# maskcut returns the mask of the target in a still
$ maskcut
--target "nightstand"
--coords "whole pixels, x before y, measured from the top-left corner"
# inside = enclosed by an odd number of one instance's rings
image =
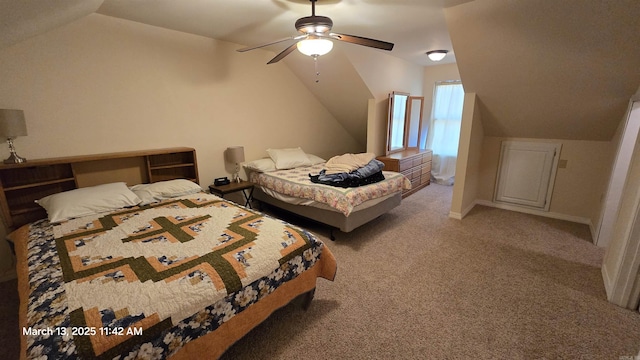
[[[209,189],[211,193],[219,196],[224,198],[224,195],[240,191],[242,192],[246,201],[245,206],[246,207],[252,208],[251,203],[254,186],[252,182],[242,180],[239,182],[231,182],[230,184],[217,186],[213,185],[209,185]],[[249,190],[249,193],[247,194],[246,190]]]

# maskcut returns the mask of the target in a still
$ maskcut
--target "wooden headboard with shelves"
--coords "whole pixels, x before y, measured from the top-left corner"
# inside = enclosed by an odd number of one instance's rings
[[[46,212],[34,202],[45,196],[78,188],[123,181],[130,186],[142,183],[148,183],[183,178],[199,183],[195,149],[186,147],[100,154],[32,160],[19,164],[0,164],[0,203],[2,216],[7,230],[10,231],[23,225],[46,217]]]

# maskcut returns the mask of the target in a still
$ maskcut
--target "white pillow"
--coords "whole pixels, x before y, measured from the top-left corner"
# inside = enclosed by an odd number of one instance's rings
[[[276,169],[289,169],[298,167],[303,166],[310,166],[311,162],[307,155],[300,147],[296,148],[276,149],[268,149],[267,152],[271,158],[275,163]]]
[[[141,184],[133,186],[130,188],[141,200],[140,205],[145,205],[163,200],[164,199],[197,193],[202,191],[202,188],[197,184],[191,181],[184,179],[176,179],[174,180],[162,181],[149,184]]]
[[[137,205],[142,201],[136,194],[129,190],[124,182],[119,182],[90,187],[86,187],[50,195],[36,201],[41,206],[47,211],[48,216],[50,223],[55,223],[67,220],[73,218],[85,216]]]
[[[265,158],[261,159],[255,160],[241,164],[247,168],[254,171],[259,172],[268,172],[276,170],[275,162],[270,158]]]
[[[314,165],[326,162],[326,160],[315,155],[311,154],[306,154],[309,159],[311,163],[311,165]]]

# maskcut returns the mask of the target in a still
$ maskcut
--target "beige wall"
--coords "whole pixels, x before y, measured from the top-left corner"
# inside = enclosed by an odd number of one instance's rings
[[[484,133],[482,121],[475,93],[465,93],[463,115],[461,127],[458,159],[456,165],[456,180],[454,184],[450,216],[461,220],[466,214],[473,207],[478,196],[479,187],[481,176],[481,162],[483,154],[482,149],[484,137]]]
[[[478,200],[492,201],[494,193],[500,153],[501,141],[506,140],[519,140],[549,142],[556,142],[562,144],[560,159],[567,161],[567,167],[557,169],[555,184],[551,199],[550,212],[565,218],[592,224],[596,223],[601,201],[610,172],[610,164],[612,157],[612,149],[611,142],[605,141],[590,141],[568,140],[506,138],[497,137],[485,137],[482,148],[481,171],[481,178],[478,191]]]
[[[638,255],[638,240],[631,237],[637,234],[637,219],[640,201],[640,147],[637,142],[633,152],[629,171],[624,188],[618,215],[614,226],[611,240],[605,254],[602,267],[603,278],[609,300],[623,307],[628,307],[638,303],[634,302],[626,303],[629,295],[624,293],[631,290],[626,286],[628,273],[631,267],[628,263],[633,261]],[[632,274],[638,274],[637,267]]]
[[[388,94],[394,91],[406,92],[418,96],[423,96],[423,85],[422,80],[424,68],[419,66],[391,56],[383,52],[359,46],[344,46],[343,50],[373,96],[375,103],[368,103],[367,137],[367,151],[380,155],[385,154],[386,142],[386,135],[388,116]]]
[[[609,147],[607,151],[609,158],[604,160],[606,167],[603,171],[604,177],[602,180],[603,182],[602,194],[600,198],[599,206],[594,208],[590,217],[592,220],[592,235],[599,234],[604,208],[604,198],[608,189],[608,185],[612,174],[614,162],[617,155],[618,147],[622,138],[623,131],[627,121],[620,121],[617,129],[612,139],[609,143]]]
[[[624,131],[620,129],[615,135],[618,140],[616,148],[616,160],[624,159],[626,155],[630,155],[628,172],[624,181],[617,217],[612,225],[611,239],[598,239],[598,246],[602,243],[607,247],[602,267],[602,272],[608,300],[618,305],[631,309],[637,310],[640,294],[640,278],[639,274],[640,262],[640,218],[639,214],[640,204],[640,148],[636,133],[621,134],[625,132],[635,131],[639,113],[637,103],[631,103],[629,111],[624,120]],[[622,138],[631,140],[628,145]],[[617,146],[621,147],[618,154]],[[619,171],[614,174],[620,176]]]
[[[223,163],[223,151],[227,146],[244,145],[247,160],[264,157],[266,148],[300,146],[306,151],[326,157],[341,153],[358,151],[359,145],[284,64],[265,65],[265,59],[273,55],[261,50],[245,53],[236,53],[237,45],[96,14],[92,14],[75,22],[4,49],[0,51],[0,108],[24,109],[29,136],[18,138],[15,142],[19,154],[28,159],[178,146],[189,146],[197,148],[201,185],[206,185],[216,177],[229,175]],[[6,247],[0,249],[0,271],[11,267]],[[0,156],[8,157],[7,146],[0,148]]]
[[[367,112],[368,102],[373,96],[352,64],[342,50],[346,46],[355,46],[351,44],[335,44],[332,51],[317,59],[317,70],[312,58],[295,51],[289,55],[283,60],[287,66],[309,90],[327,109],[345,129],[360,145],[360,152],[365,150],[367,142]],[[376,51],[368,48],[357,47],[369,51]]]
[[[382,51],[378,51],[360,46],[343,46],[343,52],[344,52],[371,92],[376,100],[387,100],[388,94],[394,91],[408,92],[410,94],[419,96],[423,94],[423,84],[422,80],[424,67],[410,63],[401,59],[392,56]]]

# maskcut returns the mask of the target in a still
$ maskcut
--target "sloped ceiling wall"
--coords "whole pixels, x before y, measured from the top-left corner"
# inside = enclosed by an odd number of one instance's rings
[[[283,59],[286,64],[329,111],[353,138],[361,144],[363,152],[370,147],[371,136],[377,137],[376,142],[385,142],[386,138],[384,133],[370,127],[373,120],[377,128],[386,129],[388,95],[393,91],[400,91],[419,96],[423,94],[423,84],[424,68],[393,56],[383,51],[350,44],[336,44],[331,52],[318,58],[316,70],[313,59],[296,52]],[[375,115],[368,113],[368,101],[374,99],[377,105]],[[374,151],[379,154],[384,154],[384,148]],[[368,116],[376,116],[369,120]]]
[[[313,59],[296,51],[283,60],[293,72],[340,123],[351,136],[360,144],[362,151],[366,150],[367,136],[367,108],[368,100],[374,97],[349,60],[341,50],[339,46],[335,46],[331,52],[318,58],[316,63]]]
[[[625,112],[630,98],[640,85],[640,47],[637,42],[640,31],[640,2],[635,0],[595,1],[573,0],[506,1],[502,0],[485,0],[471,2],[444,9],[465,92],[477,92],[486,136],[493,136],[610,141]]]
[[[26,0],[17,1],[5,0],[0,0],[0,35],[0,49],[21,41],[30,37],[43,33],[81,18],[94,12],[99,8],[103,1],[101,0],[76,0],[54,1]]]

